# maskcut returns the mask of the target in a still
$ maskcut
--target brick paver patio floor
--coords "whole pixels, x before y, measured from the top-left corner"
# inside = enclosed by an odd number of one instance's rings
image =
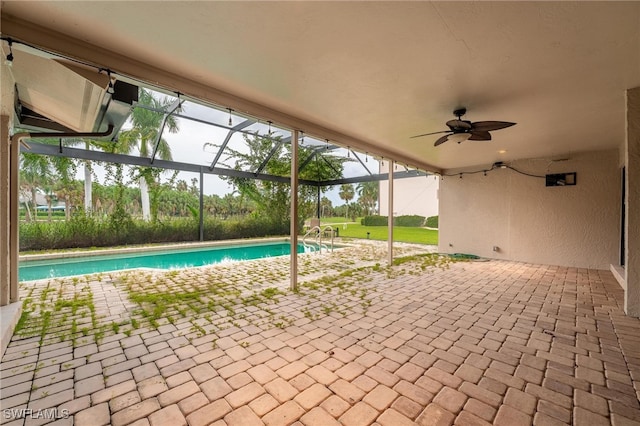
[[[22,284],[26,313],[0,364],[2,424],[149,425],[348,425],[552,425],[640,424],[640,320],[623,315],[623,292],[609,272],[500,261],[451,263],[432,256],[416,256],[390,268],[384,266],[384,246],[372,244],[331,254],[301,257],[300,293],[286,291],[288,260],[278,259],[162,273],[147,271]]]

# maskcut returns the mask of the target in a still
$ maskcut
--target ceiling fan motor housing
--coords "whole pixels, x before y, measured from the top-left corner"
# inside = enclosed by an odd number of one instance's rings
[[[465,115],[467,111],[466,108],[462,107],[462,108],[455,109],[453,112],[454,116],[460,118],[460,117]]]

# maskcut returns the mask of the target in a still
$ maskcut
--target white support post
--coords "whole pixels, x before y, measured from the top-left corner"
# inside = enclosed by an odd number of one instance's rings
[[[199,174],[199,240],[200,242],[204,241],[204,190],[203,169],[201,166]]]
[[[0,117],[0,225],[0,306],[4,306],[9,304],[10,299],[11,265],[10,260],[15,254],[11,251],[13,247],[10,242],[10,231],[11,227],[10,220],[10,150],[9,127],[10,120],[8,116],[4,115]]]
[[[626,287],[624,305],[626,314],[640,318],[640,194],[640,87],[627,90],[626,97],[627,110],[625,151],[626,193],[625,231],[625,275]]]
[[[388,183],[388,264],[390,267],[393,263],[393,197],[393,188],[394,184],[393,180],[394,176],[394,161],[389,160]]]
[[[297,283],[298,273],[297,260],[298,222],[297,218],[298,214],[298,146],[299,130],[294,130],[292,135],[291,144],[291,176],[290,217],[291,215],[290,224],[290,289],[295,292],[298,288]]]
[[[10,303],[14,303],[19,301],[18,279],[18,264],[19,242],[19,183],[19,149],[20,143],[18,138],[11,138],[10,153],[10,239],[9,245],[10,253]]]

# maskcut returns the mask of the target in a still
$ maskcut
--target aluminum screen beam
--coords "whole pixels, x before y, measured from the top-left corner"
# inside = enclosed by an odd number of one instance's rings
[[[203,124],[206,124],[233,132],[238,132],[246,134],[254,134],[254,132],[247,131],[243,131],[244,128],[256,122],[256,120],[248,119],[235,126],[231,127],[208,120],[203,119],[183,114],[178,113],[174,113],[173,116],[177,118],[187,119],[188,120]],[[148,105],[138,104],[134,107],[138,108],[142,108],[147,110],[162,113],[166,112],[163,109],[157,108]],[[245,126],[239,127],[246,122],[252,122]]]
[[[164,113],[160,128],[157,134],[155,143],[154,144],[154,148],[151,157],[151,163],[153,163],[155,159],[159,145],[162,139],[162,135],[168,119],[181,105],[182,101],[178,98],[172,103]]]
[[[384,181],[389,179],[389,175],[385,173],[386,174],[381,174],[338,179],[334,180],[318,182],[320,186],[329,186],[345,184],[350,184],[366,182],[373,182]],[[410,171],[394,172],[394,179],[399,179],[415,177],[422,176],[428,176],[425,172],[414,170],[408,170]]]
[[[248,119],[244,121],[231,128],[227,134],[216,155],[214,159],[209,167],[210,171],[214,169],[222,154],[222,153],[226,147],[234,133],[247,127],[255,123],[255,121]],[[212,122],[208,124],[213,124]]]
[[[223,176],[254,179],[286,183],[290,182],[290,177],[270,175],[216,167],[212,169],[207,166],[164,160],[156,160],[152,165],[149,158],[118,154],[68,147],[64,147],[61,154],[58,145],[45,144],[29,141],[30,150],[21,145],[21,152],[60,157],[74,158],[84,160],[109,162],[119,164],[136,166],[153,167],[170,170],[198,173],[204,168],[203,173]],[[375,182],[388,180],[388,174],[371,175],[337,179],[326,181],[319,181],[300,179],[299,183],[303,185],[324,187],[328,186],[366,182]],[[394,179],[399,179],[423,176],[429,176],[425,172],[414,170],[394,172]]]
[[[269,161],[281,146],[286,143],[290,143],[292,137],[288,137],[281,140],[276,141],[276,142],[272,149],[268,154],[266,157],[258,167],[255,172],[255,174],[261,173],[264,169]]]
[[[75,158],[84,160],[101,161],[119,164],[147,167],[151,167],[170,170],[199,173],[202,169],[203,173],[230,177],[254,179],[276,182],[286,183],[290,183],[290,178],[286,176],[279,176],[263,174],[256,174],[239,170],[220,168],[216,167],[212,169],[206,166],[165,160],[156,160],[154,164],[150,164],[149,158],[87,150],[83,149],[64,147],[61,154],[57,145],[51,145],[33,142],[29,142],[30,149],[21,146],[21,152],[61,157]],[[306,180],[299,180],[299,184],[314,186],[320,184],[316,181]]]
[[[340,146],[332,145],[328,146],[323,146],[315,148],[313,152],[301,163],[298,169],[298,172],[301,172],[318,154],[324,151],[330,151],[342,148]]]
[[[321,156],[319,157],[334,171],[337,175],[341,175],[341,172],[334,167],[326,158],[327,157]]]
[[[359,162],[367,172],[370,175],[372,175],[372,173],[362,160],[357,154],[356,152],[352,151],[350,152],[352,152],[354,156]]]

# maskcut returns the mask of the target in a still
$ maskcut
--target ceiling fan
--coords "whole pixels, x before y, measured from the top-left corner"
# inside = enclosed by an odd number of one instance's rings
[[[466,114],[466,108],[458,108],[453,113],[458,119],[446,121],[446,124],[451,130],[435,132],[412,136],[414,138],[437,134],[447,133],[434,142],[434,146],[438,146],[445,142],[450,140],[460,143],[466,140],[485,141],[492,140],[490,131],[502,129],[515,125],[516,123],[500,121],[485,121],[473,122],[466,120],[462,120],[461,117]]]

